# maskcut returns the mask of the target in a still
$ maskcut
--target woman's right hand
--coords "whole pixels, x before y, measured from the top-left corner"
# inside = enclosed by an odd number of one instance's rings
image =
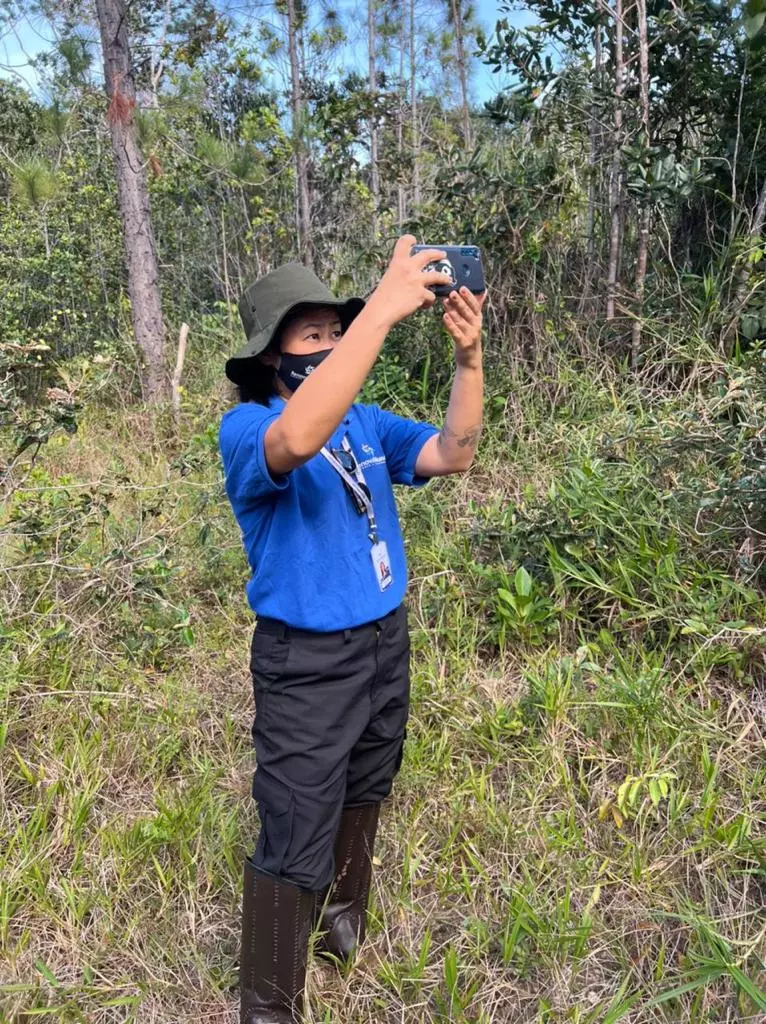
[[[411,247],[418,241],[411,235],[404,235],[397,241],[390,264],[377,287],[368,301],[368,306],[373,306],[388,325],[392,326],[420,308],[432,306],[437,297],[428,287],[445,283],[444,275],[437,271],[423,272],[429,263],[446,258],[445,252],[437,249],[424,250],[410,256]]]

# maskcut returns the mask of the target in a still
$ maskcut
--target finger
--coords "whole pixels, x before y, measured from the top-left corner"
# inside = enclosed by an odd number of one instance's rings
[[[446,278],[445,275],[437,271],[430,271],[422,273],[423,282],[427,285],[440,285],[442,286],[450,284],[449,279]]]
[[[487,293],[486,291],[475,297],[478,301],[480,311],[483,307],[487,297]]]
[[[417,244],[417,238],[409,233],[400,237],[396,243],[393,252],[393,259],[400,259],[408,256],[413,245]]]
[[[427,288],[423,291],[423,297],[419,308],[422,309],[431,307],[436,301],[437,296]]]
[[[459,292],[452,292],[445,300],[445,308],[467,325],[475,327],[479,319],[479,314],[472,309]]]
[[[448,331],[455,341],[466,342],[466,336],[460,323],[455,320],[449,313],[443,315],[443,320]]]
[[[478,299],[467,287],[463,286],[460,290],[460,296],[472,311],[476,314],[480,313],[481,309],[481,304]]]
[[[429,263],[439,261],[446,258],[446,254],[443,250],[433,249],[427,249],[415,254],[411,258],[415,266],[419,268],[423,268]],[[444,281],[444,275],[442,275],[442,281]]]

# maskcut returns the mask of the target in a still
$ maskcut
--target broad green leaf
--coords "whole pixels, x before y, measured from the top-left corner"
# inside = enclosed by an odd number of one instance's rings
[[[766,12],[762,12],[750,17],[745,17],[743,21],[745,32],[749,39],[754,39],[762,29],[766,20]]]
[[[624,809],[627,794],[633,782],[633,777],[629,776],[619,787],[617,793],[617,802],[620,807]]]
[[[746,313],[740,318],[740,328],[744,337],[749,340],[754,340],[758,335],[760,328],[760,318],[754,314]]]
[[[533,582],[531,577],[527,570],[522,566],[516,572],[514,580],[517,594],[523,597],[529,597],[532,591]]]

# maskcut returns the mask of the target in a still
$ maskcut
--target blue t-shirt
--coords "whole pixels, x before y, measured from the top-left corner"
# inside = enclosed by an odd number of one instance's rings
[[[381,592],[372,562],[367,515],[358,513],[339,475],[320,453],[287,475],[272,477],[266,462],[264,446],[265,431],[284,409],[284,399],[273,397],[268,407],[253,402],[241,403],[225,413],[220,424],[219,443],[225,472],[226,490],[240,529],[252,574],[246,588],[249,604],[258,615],[279,619],[294,627],[323,632],[355,627],[385,615],[402,603],[408,578],[405,554],[392,484],[420,485],[428,481],[415,475],[415,462],[426,440],[437,432],[436,428],[386,412],[375,405],[354,404],[329,441],[329,448],[339,448],[346,434],[371,493],[380,539],[386,543],[394,582]]]

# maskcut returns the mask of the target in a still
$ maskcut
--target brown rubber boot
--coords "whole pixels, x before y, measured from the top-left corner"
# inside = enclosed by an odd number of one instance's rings
[[[379,815],[380,803],[344,809],[336,839],[335,850],[336,877],[327,902],[322,911],[320,928],[324,933],[317,943],[317,952],[327,954],[346,962],[352,958],[365,937],[367,907],[371,881],[373,853]]]
[[[245,864],[240,968],[241,1024],[296,1024],[304,1019],[302,1013],[309,939],[315,894],[258,873],[247,858]]]

